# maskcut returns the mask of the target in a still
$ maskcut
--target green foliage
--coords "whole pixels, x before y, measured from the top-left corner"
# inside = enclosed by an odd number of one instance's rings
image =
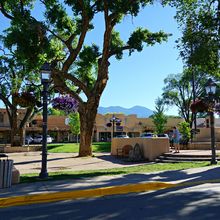
[[[123,51],[122,49],[124,45],[124,43],[120,38],[120,33],[114,30],[113,30],[111,38],[111,42],[110,46],[111,50],[115,52],[116,56],[115,54],[116,59],[120,60],[121,58],[122,60]]]
[[[97,45],[93,44],[92,46],[84,46],[84,47],[81,52],[80,52],[78,61],[76,61],[75,67],[75,71],[73,74],[81,81],[86,85],[88,89],[92,89],[94,85],[96,79],[97,73],[97,59],[100,54],[99,49]]]
[[[50,47],[49,42],[46,36],[46,31],[44,25],[30,17],[27,16],[25,21],[21,18],[16,19],[11,22],[12,25],[5,31],[5,35],[2,39],[4,44],[6,48],[13,49],[17,60],[23,63],[29,71],[36,69],[41,65],[43,59],[43,55],[47,50],[48,52]]]
[[[48,144],[48,152],[55,153],[77,153],[79,150],[79,144],[77,143],[61,143],[57,144],[51,143],[53,144]],[[111,143],[109,142],[96,142],[92,144],[92,149],[94,153],[103,152],[110,152],[111,150]]]
[[[163,93],[162,95],[165,103],[169,106],[175,106],[179,109],[179,114],[186,120],[184,121],[190,122],[191,113],[190,106],[192,102],[193,98],[193,89],[191,83],[193,79],[194,81],[195,87],[195,97],[202,97],[205,95],[204,92],[204,84],[206,83],[208,75],[200,70],[200,68],[194,68],[192,69],[188,68],[190,69],[185,69],[182,74],[174,74],[170,75],[164,80],[165,86],[163,89]],[[194,80],[193,78],[193,73],[194,75]]]
[[[0,82],[1,86],[0,91],[2,97],[1,97],[5,105],[10,108],[10,100],[12,100],[12,105],[16,105],[13,107],[17,107],[17,104],[13,102],[15,97],[21,96],[24,101],[27,97],[27,101],[29,101],[30,105],[34,107],[40,100],[40,88],[34,83],[39,82],[39,75],[37,75],[33,72],[29,72],[24,65],[16,60],[16,56],[13,55],[13,53],[9,53],[5,55],[1,55],[0,68],[1,75],[0,78]],[[32,96],[31,100],[28,100],[30,96]]]
[[[153,112],[152,119],[153,117],[153,122],[155,125],[156,129],[156,133],[159,134],[163,134],[165,129],[165,126],[167,122],[167,117],[164,113],[165,109],[164,108],[164,104],[162,99],[158,98],[155,103],[156,104],[155,109],[157,109]]]
[[[79,113],[72,113],[70,114],[69,115],[69,123],[70,129],[73,134],[78,135],[80,134],[80,120]]]
[[[65,9],[62,5],[58,4],[51,4],[47,2],[46,3],[47,10],[46,12],[46,16],[48,20],[50,23],[51,24],[56,27],[56,29],[60,34],[61,32],[64,36],[68,35],[67,36],[75,30],[75,25],[74,23],[68,15]]]
[[[178,107],[180,115],[187,121],[191,120],[190,119],[190,114],[189,116],[190,110],[190,106],[192,99],[192,93],[190,85],[189,80],[186,80],[183,76],[183,74],[177,74],[175,75],[170,75],[164,80],[165,86],[163,89],[163,94],[162,94],[164,102],[169,106],[173,106],[173,105]]]
[[[132,33],[127,43],[128,44],[130,48],[129,50],[130,54],[136,50],[139,52],[142,51],[143,47],[143,43],[145,43],[150,46],[154,45],[156,43],[160,43],[163,41],[167,40],[167,39],[169,35],[164,33],[165,32],[160,31],[160,32],[153,33],[146,29],[140,28],[137,29],[137,30]]]
[[[187,122],[180,122],[179,125],[179,130],[182,136],[182,140],[189,140],[191,136],[190,129],[191,131],[190,126],[191,125]]]
[[[202,69],[207,73],[214,75],[219,75],[219,68],[220,64],[219,53],[219,8],[220,2],[217,0],[209,1],[211,0],[186,0],[180,1],[172,0],[168,0],[163,3],[168,3],[177,8],[176,18],[183,32],[183,36],[178,40],[178,46],[180,50],[180,54],[187,66],[198,66]]]
[[[49,115],[62,116],[66,115],[64,111],[58,110],[51,107],[49,108],[48,109],[48,113]]]

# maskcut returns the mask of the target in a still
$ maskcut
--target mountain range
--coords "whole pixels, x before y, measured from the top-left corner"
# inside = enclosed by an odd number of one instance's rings
[[[126,108],[119,106],[112,106],[108,107],[100,107],[98,108],[98,112],[99,114],[116,113],[122,113],[126,115],[135,114],[140,118],[146,118],[152,115],[153,113],[153,111],[145,107],[141,106],[135,106],[130,108]]]

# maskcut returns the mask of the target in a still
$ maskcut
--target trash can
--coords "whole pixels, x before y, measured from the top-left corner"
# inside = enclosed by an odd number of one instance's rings
[[[13,164],[13,160],[3,159],[5,160],[0,160],[0,189],[3,188],[7,188],[11,187],[12,181],[12,176]]]

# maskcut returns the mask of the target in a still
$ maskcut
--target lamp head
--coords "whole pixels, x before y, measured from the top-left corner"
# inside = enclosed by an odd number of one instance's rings
[[[205,85],[205,89],[207,94],[210,95],[214,95],[216,92],[217,85],[210,77]]]
[[[49,63],[47,62],[45,62],[41,68],[40,70],[41,76],[41,82],[43,83],[48,82],[46,83],[50,82],[51,74],[51,68]]]

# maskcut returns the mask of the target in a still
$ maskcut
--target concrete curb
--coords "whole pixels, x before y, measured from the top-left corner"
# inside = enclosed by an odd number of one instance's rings
[[[178,186],[178,184],[167,183],[159,182],[150,182],[148,183],[134,184],[115,186],[96,188],[89,189],[83,190],[78,190],[61,192],[49,193],[43,193],[32,195],[19,196],[4,198],[0,198],[0,208],[4,208],[14,206],[27,205],[31,204],[44,203],[60,201],[64,200],[85,198],[98,197],[112,195],[117,195],[138,192],[143,192],[147,191],[164,189]]]
[[[164,189],[169,188],[182,187],[191,186],[208,183],[219,183],[220,179],[214,179],[212,180],[205,180],[192,182],[180,183],[153,182],[134,184],[122,185],[118,186],[114,186],[95,188],[87,189],[83,190],[79,190],[60,192],[43,193],[31,195],[18,196],[10,197],[0,198],[0,208],[4,208],[13,206],[17,206],[33,204],[55,202],[65,200],[71,200],[85,198],[99,197],[104,196],[117,195],[150,191]]]

